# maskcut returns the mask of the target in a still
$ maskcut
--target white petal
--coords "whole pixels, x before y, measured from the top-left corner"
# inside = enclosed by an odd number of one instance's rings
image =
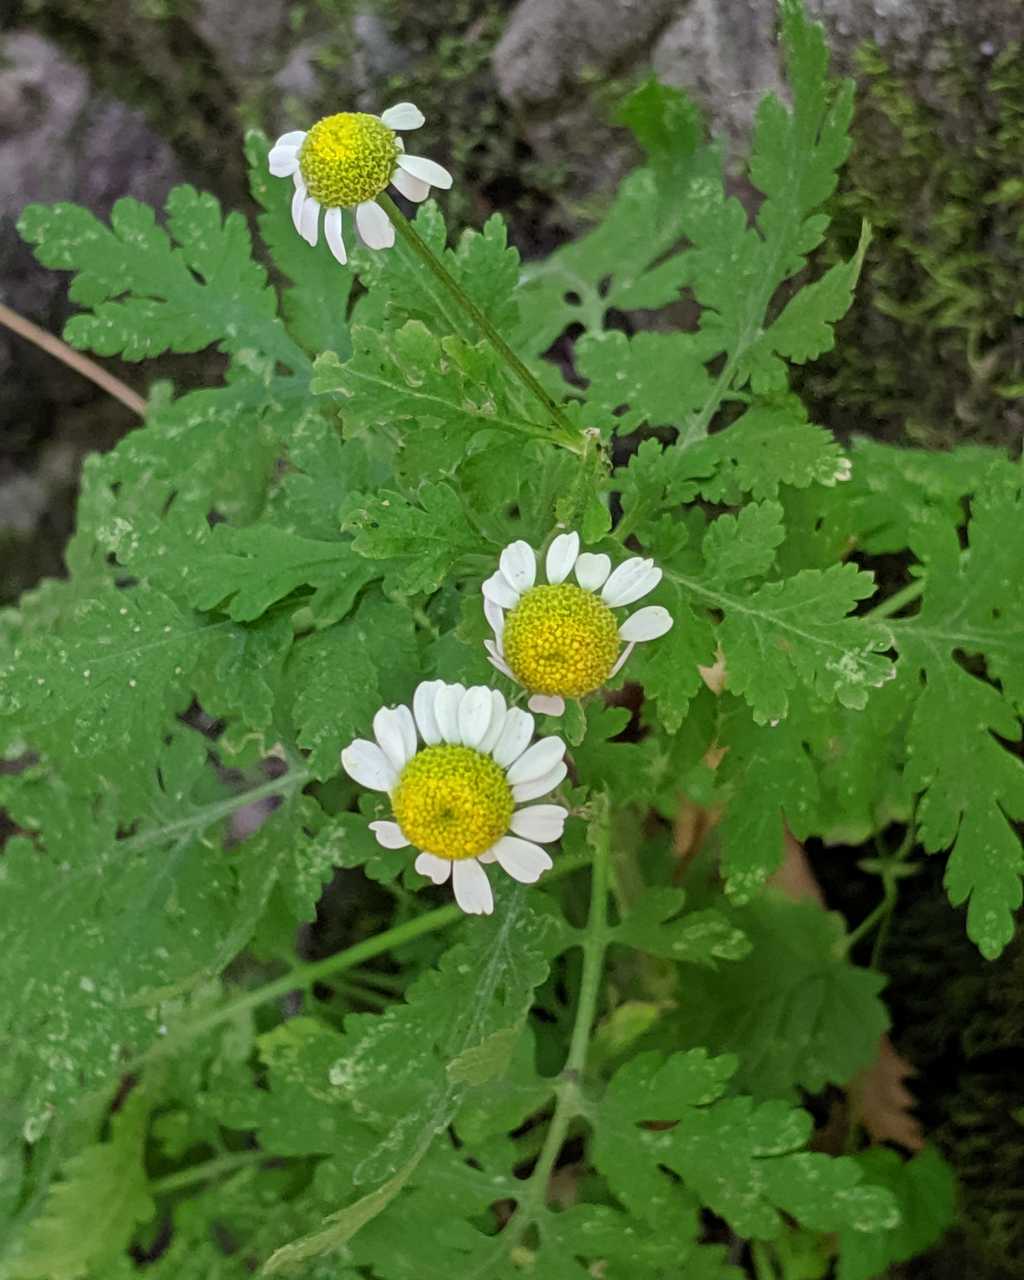
[[[544,871],[550,869],[553,864],[551,857],[543,848],[529,841],[507,836],[499,840],[491,849],[502,868],[514,879],[522,883],[535,883]]]
[[[528,701],[529,709],[535,713],[556,716],[563,715],[565,708],[565,701],[561,696],[553,695],[533,694]]]
[[[492,850],[488,850],[479,855],[477,859],[480,863],[489,865],[497,861],[497,860]]]
[[[397,772],[400,772],[416,752],[417,742],[415,725],[412,714],[405,705],[394,708],[382,708],[374,715],[373,728],[377,741]]]
[[[374,201],[370,200],[359,204],[356,209],[356,222],[358,231],[365,244],[370,248],[378,250],[391,247],[395,240],[395,230],[386,212]]]
[[[510,824],[511,830],[516,834],[530,840],[545,842],[557,840],[561,838],[569,811],[562,806],[548,804],[532,806],[518,810],[513,814]]]
[[[334,207],[327,210],[324,220],[324,232],[326,240],[331,252],[338,262],[343,265],[347,264],[347,254],[343,237],[341,208]]]
[[[662,571],[654,566],[652,560],[635,557],[618,566],[604,585],[601,596],[605,603],[612,607],[621,607],[634,602],[654,589],[661,580]]]
[[[500,737],[504,727],[507,711],[505,698],[499,690],[491,690],[492,707],[491,718],[487,732],[478,745],[478,750],[489,755]]]
[[[296,171],[295,189],[291,203],[291,214],[294,227],[298,233],[302,235],[302,215],[307,196],[305,185]]]
[[[423,113],[413,104],[409,102],[403,102],[390,107],[382,113],[380,119],[388,128],[399,131],[409,131],[421,127],[425,121]]]
[[[299,162],[299,147],[279,145],[270,150],[268,157],[268,167],[272,176],[281,178],[291,176],[296,172]]]
[[[437,693],[443,682],[439,680],[423,682],[417,686],[413,698],[413,707],[414,715],[421,736],[427,745],[436,745],[441,742],[441,735],[434,712],[434,706]]]
[[[564,780],[568,771],[564,761],[554,766],[549,772],[536,779],[521,783],[513,787],[513,798],[516,803],[520,804],[540,797],[555,789]]]
[[[498,570],[489,578],[483,582],[482,589],[485,599],[490,600],[504,609],[513,609],[519,604],[520,594],[508,581],[502,572]]]
[[[489,599],[485,595],[484,604],[485,617],[499,642],[503,636],[505,621],[504,612],[500,605]]]
[[[341,756],[342,765],[351,778],[359,784],[372,790],[389,792],[397,782],[397,774],[389,759],[377,744],[366,740],[357,739],[342,751]]]
[[[391,821],[374,821],[368,825],[374,833],[379,844],[383,847],[389,849],[401,849],[407,847],[410,842],[398,823]]]
[[[507,782],[513,786],[540,777],[551,769],[555,764],[563,759],[567,747],[560,737],[548,737],[542,739],[533,745],[515,761],[507,771]]]
[[[452,175],[441,165],[425,157],[407,155],[403,153],[397,157],[397,165],[405,171],[434,187],[447,190],[452,186],[453,180]]]
[[[510,708],[507,713],[505,724],[501,735],[491,754],[495,761],[503,767],[507,767],[520,757],[526,749],[533,735],[534,725],[533,716],[519,708]]]
[[[428,198],[431,189],[429,184],[395,166],[390,181],[401,194],[414,203],[419,203]]]
[[[626,645],[616,661],[608,677],[609,680],[617,674],[622,668],[635,647],[635,642]]]
[[[492,914],[494,905],[492,893],[486,872],[475,858],[457,860],[453,866],[453,887],[456,901],[463,911],[469,914]]]
[[[546,558],[546,576],[549,584],[561,584],[571,571],[579,553],[579,535],[575,532],[558,535],[549,547]]]
[[[495,669],[508,678],[515,681],[516,677],[502,657],[498,656],[498,650],[491,641],[485,641],[485,646],[489,646],[489,653],[488,660]]]
[[[639,610],[628,618],[619,629],[619,636],[624,641],[632,643],[654,639],[663,635],[671,629],[674,620],[668,610],[660,606],[649,606]]]
[[[596,591],[605,583],[611,570],[611,562],[610,557],[604,554],[582,553],[578,558],[575,568],[575,575],[580,586],[591,591]]]
[[[458,717],[459,708],[466,689],[460,684],[448,684],[442,683],[435,696],[434,711],[439,731],[444,742],[457,745],[461,744]]]
[[[512,587],[519,592],[524,592],[534,585],[536,574],[536,558],[533,550],[526,541],[518,540],[508,545],[502,552],[499,559],[501,572]]]
[[[435,884],[440,885],[445,883],[451,874],[453,864],[450,860],[442,859],[430,853],[421,852],[413,863],[416,871],[432,880]]]
[[[300,130],[294,130],[286,133],[277,138],[274,144],[274,149],[281,147],[292,147],[296,148],[300,147],[306,137],[306,131]]]
[[[458,728],[461,741],[464,745],[477,749],[489,728],[492,709],[491,690],[483,686],[474,686],[468,689],[459,706],[458,715]]]
[[[314,248],[318,239],[320,206],[319,202],[312,197],[307,195],[302,211],[301,218],[300,235]]]

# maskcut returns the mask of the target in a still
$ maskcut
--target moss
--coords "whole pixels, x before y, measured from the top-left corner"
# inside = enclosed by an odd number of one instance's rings
[[[852,154],[830,211],[833,221],[825,251],[828,261],[851,255],[864,217],[875,230],[854,306],[838,328],[836,350],[802,375],[803,390],[823,419],[839,431],[864,430],[931,447],[948,447],[964,438],[1003,444],[1021,439],[1024,411],[1012,399],[1024,393],[1024,350],[1020,338],[1024,307],[1024,231],[1021,218],[1024,185],[1019,162],[1024,150],[1024,61],[1014,45],[979,73],[975,57],[961,46],[950,46],[932,106],[888,68],[876,48],[864,48],[859,59],[860,84]]]

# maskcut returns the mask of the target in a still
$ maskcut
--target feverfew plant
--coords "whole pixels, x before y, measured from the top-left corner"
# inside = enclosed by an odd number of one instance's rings
[[[20,228],[44,264],[72,273],[70,343],[132,360],[217,346],[229,363],[223,387],[190,392],[154,385],[143,425],[85,467],[66,580],[46,582],[0,618],[0,799],[7,813],[0,877],[4,928],[0,1275],[25,1280],[251,1276],[629,1278],[826,1275],[866,1280],[937,1240],[953,1212],[951,1173],[933,1151],[906,1162],[851,1130],[842,1156],[815,1139],[805,1096],[847,1086],[876,1059],[886,1024],[880,949],[902,881],[925,852],[946,858],[946,889],[981,952],[994,960],[1011,939],[1024,866],[1013,822],[1024,819],[1024,766],[1015,750],[1024,703],[1024,498],[1020,465],[978,447],[938,456],[831,437],[788,388],[789,369],[828,350],[855,285],[869,229],[850,259],[818,275],[812,260],[846,148],[853,90],[828,82],[823,37],[796,0],[781,0],[790,100],[761,103],[749,162],[757,216],[726,192],[721,155],[686,96],[648,82],[620,112],[646,152],[595,228],[542,262],[521,264],[499,216],[453,237],[432,201],[409,222],[384,187],[417,202],[449,179],[439,164],[406,155],[397,134],[422,122],[411,103],[248,143],[260,234],[187,185],[170,194],[164,221],[130,198],[116,204],[108,227],[77,206],[28,207]],[[880,905],[850,934],[839,916],[784,897],[769,883],[783,864],[788,831],[854,861],[869,843]],[[687,802],[719,817],[699,857],[685,862],[673,828]],[[684,297],[700,320],[686,330],[659,313]]]

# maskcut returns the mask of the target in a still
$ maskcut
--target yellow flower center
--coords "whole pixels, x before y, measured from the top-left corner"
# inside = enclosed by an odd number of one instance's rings
[[[503,645],[506,661],[521,683],[532,693],[580,697],[600,687],[608,677],[619,653],[618,625],[612,611],[593,593],[571,584],[536,586],[523,595],[518,604],[506,617]]]
[[[419,849],[447,859],[460,860],[477,856],[484,852],[507,832],[514,807],[512,792],[503,770],[491,757],[466,746],[437,744],[420,751],[404,768],[391,798],[395,817],[409,841]]]
[[[376,117],[363,113],[340,113],[319,120],[308,132],[299,153],[299,170],[310,194],[324,207],[349,207],[375,198],[389,183],[399,151],[395,133]]]

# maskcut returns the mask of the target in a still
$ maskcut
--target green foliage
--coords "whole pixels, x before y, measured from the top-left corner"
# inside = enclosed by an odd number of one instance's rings
[[[894,1228],[899,1218],[893,1199],[880,1188],[860,1186],[862,1172],[850,1158],[834,1159],[801,1151],[812,1128],[810,1116],[777,1100],[758,1104],[747,1096],[723,1097],[737,1063],[730,1057],[711,1058],[700,1049],[665,1057],[641,1053],[612,1077],[597,1120],[598,1142],[594,1160],[615,1192],[640,1217],[655,1220],[678,1207],[679,1189],[664,1171],[671,1171],[742,1236],[770,1240],[780,1231],[782,1212],[821,1232],[847,1227],[861,1233]]]
[[[681,991],[677,1033],[683,1043],[706,1046],[713,1052],[741,1055],[734,1082],[758,1098],[791,1097],[796,1088],[818,1093],[828,1084],[846,1084],[876,1057],[879,1038],[888,1027],[888,1017],[878,995],[884,983],[882,976],[852,965],[843,953],[843,928],[840,919],[815,906],[786,902],[767,895],[751,906],[730,911],[721,922],[748,940],[745,954]],[[764,965],[765,954],[774,957],[771,966]]]
[[[147,1188],[143,1160],[150,1104],[142,1089],[134,1091],[110,1121],[110,1139],[84,1148],[66,1163],[61,1181],[52,1185],[40,1216],[33,1219],[22,1241],[16,1246],[8,1274],[19,1280],[75,1280],[115,1263],[132,1240],[138,1226],[152,1218],[156,1208]]]
[[[791,108],[771,96],[758,113],[748,176],[760,197],[755,219],[726,187],[721,155],[686,95],[646,82],[620,110],[647,155],[593,228],[543,261],[521,265],[500,216],[454,237],[431,201],[387,253],[354,248],[349,268],[293,234],[290,184],[268,177],[263,135],[247,139],[262,244],[253,253],[244,219],[185,186],[169,197],[165,224],[132,200],[116,204],[109,227],[72,206],[26,209],[21,226],[43,262],[74,273],[72,343],[130,359],[215,345],[230,358],[223,386],[186,394],[155,384],[144,425],[85,467],[65,580],[44,583],[0,619],[0,772],[3,977],[0,981],[0,1277],[127,1280],[141,1269],[173,1280],[293,1273],[310,1279],[496,1277],[737,1280],[719,1226],[798,1273],[861,1280],[929,1246],[951,1217],[951,1177],[937,1158],[858,1149],[827,1157],[798,1098],[845,1086],[872,1061],[887,1023],[883,972],[851,963],[862,937],[889,919],[918,848],[948,855],[946,885],[980,951],[994,958],[1009,942],[1024,869],[1014,823],[1024,820],[1021,739],[1020,468],[989,449],[930,455],[832,436],[790,389],[791,370],[830,350],[869,244],[860,221],[842,256],[813,260],[847,148],[852,89],[827,80],[824,38],[796,0],[781,0]],[[511,885],[493,865],[494,915],[468,918],[413,868],[414,850],[381,847],[368,823],[392,816],[389,796],[353,784],[338,754],[427,678],[492,684],[518,705],[524,692],[487,664],[481,586],[513,540],[544,549],[568,528],[614,562],[649,555],[663,575],[645,600],[671,614],[672,630],[640,645],[612,687],[538,723],[567,744],[571,772],[557,792],[570,817],[540,885]],[[784,861],[787,831],[882,879],[881,904],[848,936],[841,916],[761,890]],[[718,819],[697,873],[668,829],[690,799]],[[621,312],[654,311],[684,300],[694,328],[620,327]]]
[[[952,1171],[933,1148],[927,1148],[906,1163],[892,1150],[879,1147],[861,1153],[856,1159],[865,1175],[876,1185],[888,1188],[899,1205],[900,1221],[897,1226],[867,1236],[844,1229],[840,1236],[839,1280],[866,1280],[885,1275],[892,1264],[903,1262],[922,1252],[938,1241],[954,1220],[956,1185]]]

